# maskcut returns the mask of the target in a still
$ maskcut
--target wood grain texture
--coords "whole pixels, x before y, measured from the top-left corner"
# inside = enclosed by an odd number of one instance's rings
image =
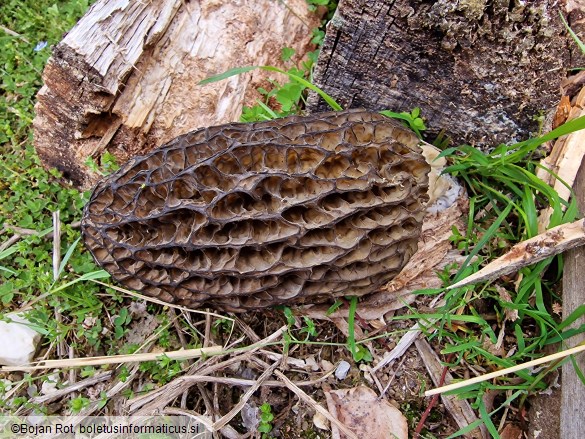
[[[35,146],[44,164],[58,169],[77,186],[88,188],[98,180],[83,163],[91,156],[98,160],[105,151],[114,154],[120,163],[137,154],[145,153],[179,135],[199,127],[235,121],[239,118],[244,103],[253,104],[260,95],[254,90],[259,86],[266,86],[267,73],[258,71],[213,84],[197,86],[201,80],[234,67],[249,65],[273,65],[285,67],[281,60],[281,48],[290,46],[296,50],[295,62],[312,47],[307,36],[318,23],[317,17],[308,11],[305,0],[290,0],[286,4],[269,0],[241,0],[230,2],[207,0],[192,2],[178,1],[101,0],[96,2],[56,47],[43,73],[44,87],[39,91],[34,124]]]
[[[584,245],[585,241],[585,220],[581,219],[571,223],[564,224],[550,229],[543,233],[514,245],[507,253],[491,262],[475,273],[447,287],[447,289],[453,289],[480,282],[497,279],[501,276],[515,272],[523,267],[534,264],[547,258]]]
[[[585,416],[583,416],[583,407],[585,407],[585,386],[578,377],[572,362],[566,362],[562,368],[560,439],[582,439],[585,431]],[[580,247],[565,252],[563,279],[563,318],[565,318],[585,302],[585,278],[584,274],[585,264],[585,247]],[[582,162],[573,186],[581,214],[585,214],[585,166]],[[570,346],[575,346],[581,342],[585,341],[585,333],[570,338]],[[576,363],[581,370],[585,372],[585,354],[575,356]],[[575,328],[585,324],[585,316],[575,321],[571,327]]]
[[[528,2],[499,1],[489,2],[484,0],[455,2],[448,0],[425,2],[414,0],[341,0],[336,16],[328,25],[327,35],[315,75],[315,82],[345,107],[364,107],[372,110],[385,109],[407,111],[420,106],[432,132],[444,129],[456,144],[464,143],[492,145],[525,137],[538,126],[530,117],[554,106],[558,100],[558,90],[567,68],[583,62],[574,43],[566,34],[559,17],[559,9],[566,13],[565,5],[552,0],[539,0]],[[310,107],[314,112],[325,108],[324,103],[313,96]],[[579,17],[578,3],[571,3],[570,21]],[[572,27],[580,35],[579,23]]]

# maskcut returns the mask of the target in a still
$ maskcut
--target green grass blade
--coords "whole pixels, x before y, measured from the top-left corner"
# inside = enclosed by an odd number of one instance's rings
[[[471,432],[481,425],[483,423],[481,420],[477,420],[463,428],[459,430],[455,433],[447,437],[446,439],[454,439],[463,436],[467,435],[466,434]]]
[[[462,265],[455,276],[453,280],[454,283],[460,280],[461,275],[465,269],[469,264],[473,257],[476,256],[489,240],[493,237],[495,233],[511,211],[513,204],[509,203],[502,213],[498,217],[492,224],[475,246]]]
[[[478,406],[480,416],[489,432],[494,439],[499,439],[500,437],[499,433],[498,433],[497,429],[491,420],[491,417],[486,408],[482,398],[480,398],[479,401],[479,408]]]
[[[583,304],[578,307],[568,316],[556,327],[560,331],[569,326],[574,322],[585,314],[585,304]]]
[[[267,112],[272,118],[273,119],[277,119],[278,117],[278,116],[272,109],[262,102],[258,100],[257,99],[257,104]]]
[[[60,277],[66,266],[71,256],[77,245],[81,239],[81,236],[79,236],[68,249],[60,264],[58,274],[55,280],[53,281],[57,281]]]
[[[570,358],[576,374],[582,383],[584,386],[585,384],[585,376],[583,373],[583,372],[577,363],[574,355],[571,355]]]
[[[97,271],[86,273],[78,278],[77,278],[58,287],[51,290],[51,294],[53,294],[69,287],[77,283],[82,281],[86,281],[90,280],[91,281],[95,280],[108,278],[110,277],[109,273],[104,270],[97,270]]]
[[[531,238],[538,235],[538,215],[535,203],[533,194],[528,186],[524,186],[524,195],[522,201],[523,210],[525,214],[526,228],[527,233],[525,238]]]
[[[286,75],[291,79],[319,94],[334,111],[340,111],[344,109],[330,96],[318,87],[301,77],[273,66],[246,66],[234,68],[222,73],[205,79],[199,82],[198,85],[203,85],[223,80],[233,76],[248,72],[257,69],[276,72]]]
[[[350,303],[348,321],[348,346],[354,360],[354,361],[358,361],[356,359],[358,351],[356,344],[355,333],[355,317],[357,306],[357,296],[352,296],[350,299]]]
[[[559,14],[562,21],[565,27],[583,54],[585,54],[585,45],[581,40],[570,27],[561,11],[559,11]]]
[[[437,157],[437,159],[449,156],[453,154],[459,150],[457,147],[449,147],[441,152]]]
[[[18,251],[18,249],[16,245],[13,245],[9,247],[0,252],[0,260],[12,255]]]
[[[521,325],[515,323],[514,328],[514,332],[516,337],[518,349],[519,352],[524,352],[526,346],[524,336]]]
[[[261,66],[260,68],[267,71],[272,71],[280,73],[288,76],[289,78],[298,82],[302,85],[314,91],[320,95],[334,111],[342,111],[343,109],[335,100],[321,89],[303,78],[293,74],[272,66]]]
[[[6,267],[2,266],[0,266],[0,271],[4,271],[12,275],[16,275],[18,273]]]
[[[234,76],[254,70],[260,68],[260,66],[245,66],[243,67],[238,67],[230,69],[224,72],[210,77],[203,80],[198,83],[198,85],[204,85],[220,81],[228,78]]]
[[[448,346],[441,350],[441,353],[446,355],[447,354],[460,352],[469,350],[477,346],[479,346],[482,344],[478,341],[471,341],[469,342],[453,345]]]
[[[510,154],[506,155],[506,161],[514,163],[527,156],[528,153],[532,151],[545,142],[550,141],[562,136],[585,128],[585,116],[580,117],[567,122],[548,133],[540,137],[527,140],[511,146],[510,149],[516,149],[516,151]]]
[[[556,336],[548,338],[544,344],[544,345],[548,345],[558,343],[562,341],[567,340],[574,336],[585,332],[585,323],[577,328],[573,328],[568,330],[561,333]]]

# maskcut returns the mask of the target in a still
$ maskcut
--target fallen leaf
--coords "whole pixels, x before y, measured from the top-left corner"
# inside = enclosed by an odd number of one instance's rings
[[[338,419],[352,430],[361,439],[408,439],[407,421],[400,411],[385,400],[379,399],[376,393],[368,387],[361,386],[350,389],[328,391],[335,405]]]
[[[313,424],[318,428],[322,430],[329,430],[329,422],[325,417],[325,416],[318,412],[315,412],[315,414],[313,417]]]
[[[513,424],[506,424],[500,435],[500,439],[521,439],[522,437],[522,431],[520,428]]]
[[[562,97],[559,103],[553,120],[552,129],[554,129],[563,124],[567,119],[571,110],[571,104],[569,96],[562,96]]]

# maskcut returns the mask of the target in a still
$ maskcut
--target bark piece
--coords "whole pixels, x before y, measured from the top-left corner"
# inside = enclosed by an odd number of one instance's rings
[[[547,184],[554,188],[562,199],[569,200],[571,194],[570,187],[574,187],[575,192],[578,183],[576,180],[577,174],[585,156],[585,130],[581,130],[560,138],[556,140],[549,155],[541,161],[541,164],[546,170],[538,167],[536,175]],[[571,108],[568,115],[568,120],[572,120],[585,115],[585,87],[575,97]],[[539,217],[539,231],[544,231],[548,226],[553,210],[552,206],[541,210]],[[572,78],[578,83],[582,75],[580,74]]]
[[[578,19],[581,14],[578,2],[559,8],[555,0],[540,0],[528,2],[472,0],[460,1],[442,0],[430,2],[411,0],[342,0],[335,16],[328,26],[327,34],[315,75],[315,83],[345,107],[364,107],[374,110],[410,111],[413,107],[420,107],[433,133],[444,129],[456,144],[465,143],[493,145],[527,137],[528,133],[537,127],[530,117],[556,105],[559,86],[567,69],[584,63],[576,45],[567,34],[560,20],[559,11],[570,12],[569,21],[578,35],[582,36]],[[323,110],[325,104],[312,95],[311,111]]]
[[[121,163],[194,128],[237,120],[243,104],[259,97],[255,90],[268,75],[264,72],[256,72],[205,86],[196,86],[200,80],[236,66],[273,64],[279,66],[281,49],[288,46],[296,50],[298,60],[309,48],[307,35],[317,23],[316,16],[308,12],[304,0],[291,0],[286,3],[267,0],[244,0],[240,2],[224,2],[213,0],[187,2],[179,0],[143,2],[138,0],[100,0],[93,5],[86,14],[56,47],[43,73],[44,87],[39,91],[34,124],[36,149],[44,164],[58,169],[77,186],[88,188],[98,179],[84,164],[88,156],[98,159],[105,150],[113,153]]]

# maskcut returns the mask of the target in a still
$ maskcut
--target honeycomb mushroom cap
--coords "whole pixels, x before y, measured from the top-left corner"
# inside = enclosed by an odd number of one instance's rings
[[[429,166],[422,155],[415,135],[399,123],[376,113],[360,110],[292,117],[250,124],[236,123],[201,129],[185,134],[144,156],[134,158],[117,171],[97,184],[84,210],[82,229],[86,245],[98,263],[123,285],[159,299],[193,308],[204,305],[235,312],[289,303],[319,303],[344,295],[363,295],[374,291],[398,274],[416,250],[426,204]]]

